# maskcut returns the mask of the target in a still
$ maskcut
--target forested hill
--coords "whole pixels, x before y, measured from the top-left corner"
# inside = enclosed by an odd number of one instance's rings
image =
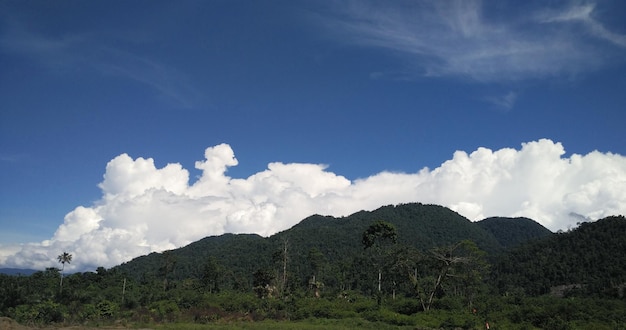
[[[140,281],[148,281],[162,276],[163,272],[167,269],[172,279],[182,279],[199,276],[207,262],[211,258],[217,261],[221,267],[234,271],[238,274],[252,274],[261,265],[266,264],[272,253],[269,242],[264,238],[255,234],[226,234],[218,236],[210,236],[181,248],[161,253],[154,252],[148,255],[139,257],[114,268],[122,271]],[[248,280],[244,279],[242,285],[250,284]]]
[[[478,226],[494,235],[495,238],[502,247],[507,248],[519,245],[532,240],[552,235],[552,232],[540,224],[530,219],[521,217],[517,218],[497,217],[490,217],[476,223]]]
[[[568,232],[555,234],[549,237],[514,248],[493,265],[493,277],[496,283],[503,292],[509,292],[521,289],[527,294],[536,295],[548,293],[560,286],[562,290],[571,289],[569,294],[579,293],[623,296],[626,285],[626,218],[622,216],[612,216],[589,223],[583,223],[577,228]]]
[[[426,250],[439,246],[454,244],[463,240],[470,240],[475,242],[479,248],[488,252],[500,251],[504,247],[498,242],[504,239],[496,235],[512,235],[508,230],[491,232],[451,210],[441,206],[413,203],[394,206],[385,206],[373,211],[361,211],[346,217],[337,218],[328,216],[313,215],[303,220],[293,227],[268,238],[263,238],[257,235],[235,235],[229,234],[205,238],[182,248],[170,251],[164,254],[155,253],[135,259],[116,268],[134,277],[158,277],[168,267],[172,268],[170,276],[174,279],[181,279],[198,276],[208,259],[232,273],[231,278],[239,277],[241,282],[236,285],[248,285],[250,274],[259,269],[268,267],[276,258],[281,249],[287,248],[290,261],[296,271],[303,274],[309,271],[309,254],[312,250],[319,252],[327,263],[334,264],[350,262],[362,252],[361,235],[367,227],[377,220],[382,220],[393,224],[397,229],[399,243],[422,250]],[[521,243],[524,237],[535,237],[525,233],[527,227],[531,229],[538,226],[532,219],[510,229],[523,233],[515,241]]]
[[[427,250],[433,247],[454,244],[462,240],[472,240],[482,249],[486,251],[495,251],[501,249],[495,237],[464,217],[449,209],[438,205],[425,205],[417,203],[385,206],[370,212],[362,211],[343,218],[316,215],[305,219],[290,229],[272,236],[268,240],[277,246],[286,239],[293,248],[306,252],[313,248],[321,251],[331,263],[356,254],[363,249],[361,242],[361,236],[368,226],[378,220],[382,220],[393,224],[397,230],[399,243],[414,247],[420,250]]]

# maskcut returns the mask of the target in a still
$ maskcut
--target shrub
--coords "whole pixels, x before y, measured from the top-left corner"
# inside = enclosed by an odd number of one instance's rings
[[[106,300],[102,300],[104,301],[99,302],[96,307],[98,314],[99,318],[104,319],[110,319],[114,317],[119,309],[119,307],[116,303]]]
[[[64,307],[64,306],[49,300],[33,305],[20,305],[15,308],[14,317],[17,321],[22,323],[39,324],[59,323],[64,321],[65,315],[67,312]]]
[[[397,313],[387,309],[382,309],[369,311],[362,313],[362,317],[367,320],[373,322],[381,322],[399,326],[415,325],[415,320],[409,316]]]
[[[153,303],[149,306],[150,312],[154,315],[157,320],[164,321],[175,321],[180,311],[177,304],[171,301],[161,300]]]
[[[411,315],[416,313],[422,310],[422,307],[420,303],[417,299],[406,299],[400,298],[390,302],[389,306],[392,310],[398,313],[405,315]]]

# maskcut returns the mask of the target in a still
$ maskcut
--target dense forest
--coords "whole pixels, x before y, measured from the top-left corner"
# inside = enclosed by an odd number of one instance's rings
[[[626,329],[626,220],[622,215],[589,222],[567,232],[553,233],[533,220],[524,218],[493,218],[472,222],[445,207],[413,203],[383,207],[371,212],[362,211],[342,218],[314,215],[287,230],[266,238],[256,235],[224,235],[206,238],[179,249],[146,255],[110,269],[100,267],[94,272],[64,274],[63,269],[73,256],[63,253],[59,257],[62,268],[51,268],[28,275],[0,275],[0,316],[10,317],[24,324],[150,324],[180,322],[209,324],[238,321],[335,319],[356,320],[424,329],[484,329],[486,321],[495,329]]]

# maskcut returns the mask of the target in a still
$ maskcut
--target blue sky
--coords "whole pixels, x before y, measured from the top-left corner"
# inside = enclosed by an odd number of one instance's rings
[[[626,213],[626,197],[618,188],[626,176],[626,133],[626,4],[622,1],[396,1],[289,1],[5,1],[0,3],[0,181],[0,265],[41,267],[23,260],[34,253],[57,255],[45,247],[83,251],[87,233],[102,237],[102,251],[115,242],[105,232],[121,232],[199,217],[189,228],[209,227],[201,235],[251,231],[266,234],[287,228],[310,213],[341,215],[390,203],[416,201],[443,204],[474,220],[490,215],[531,216],[554,231],[574,224],[571,214],[592,220],[606,213]],[[172,196],[200,206],[196,215],[172,214],[156,223],[142,221],[137,198],[171,202]],[[121,257],[87,262],[75,257],[77,267],[109,266],[143,252],[176,247],[196,239],[197,234],[171,239],[141,230],[142,248]],[[539,181],[562,179],[551,186],[558,197],[547,206],[531,198]],[[121,203],[117,192],[136,191],[123,199],[138,220],[125,219],[111,208]],[[209,208],[224,218],[250,221],[229,227],[203,213]],[[199,192],[201,178],[212,178],[228,188]],[[216,172],[196,167],[196,161],[205,161],[206,150],[217,159]],[[495,191],[513,201],[510,208],[490,207]],[[145,176],[124,172],[141,161],[149,158]],[[315,202],[275,192],[288,186]],[[401,196],[404,175],[421,178]],[[187,172],[187,185],[167,186],[169,173],[184,181]],[[452,167],[461,169],[456,182],[442,174]],[[76,208],[94,211],[94,218],[82,218]],[[571,166],[556,173],[548,171],[554,163]],[[494,173],[503,173],[517,190],[494,189],[512,184]],[[333,192],[342,202],[317,199]],[[485,149],[496,162],[481,163]],[[168,164],[179,164],[179,169],[158,172]],[[86,229],[62,232],[73,224]],[[173,195],[155,197],[154,189]],[[535,166],[517,164],[525,157]],[[301,209],[300,213],[280,212],[289,208]],[[389,192],[374,199],[372,191]],[[550,161],[540,169],[545,154]],[[585,165],[575,165],[579,155]],[[145,187],[139,192],[127,187]]]

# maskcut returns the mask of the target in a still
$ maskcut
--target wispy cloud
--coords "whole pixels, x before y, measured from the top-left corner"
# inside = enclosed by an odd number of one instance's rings
[[[172,101],[185,108],[193,108],[198,102],[200,93],[189,83],[184,74],[179,71],[160,62],[112,47],[101,47],[100,50],[103,60],[93,64],[102,74],[120,76],[138,82],[156,90],[161,96]]]
[[[496,108],[508,111],[513,108],[517,99],[518,95],[516,92],[510,91],[503,95],[486,97],[485,100],[495,106]]]
[[[386,49],[406,59],[412,68],[418,68],[413,74],[423,76],[453,76],[488,82],[514,81],[580,73],[603,65],[600,55],[608,49],[591,45],[591,40],[572,30],[555,28],[549,23],[570,24],[584,23],[593,38],[607,40],[616,45],[623,46],[625,36],[610,31],[592,17],[594,6],[569,7],[541,14],[541,20],[536,12],[507,13],[510,19],[486,17],[482,1],[421,1],[398,4],[398,2],[354,2],[340,10],[340,15],[324,21],[332,33],[343,41],[367,47]]]
[[[594,10],[596,6],[595,4],[587,4],[583,5],[574,6],[562,12],[549,11],[545,11],[537,15],[543,23],[561,23],[565,24],[570,23],[582,23],[586,28],[588,33],[598,38],[603,39],[612,43],[619,47],[626,48],[626,35],[622,35],[608,30],[603,24],[593,17]]]
[[[87,33],[52,36],[44,35],[27,29],[17,22],[13,21],[6,25],[4,33],[0,35],[0,50],[32,59],[49,70],[61,74],[71,70],[90,70],[105,76],[115,76],[134,81],[154,90],[161,97],[173,103],[178,107],[187,108],[193,107],[198,103],[201,94],[190,84],[184,74],[171,66],[153,59],[123,49],[112,42],[108,42],[96,35]]]
[[[25,159],[28,156],[24,153],[14,154],[0,153],[0,162],[11,163],[18,163]]]

